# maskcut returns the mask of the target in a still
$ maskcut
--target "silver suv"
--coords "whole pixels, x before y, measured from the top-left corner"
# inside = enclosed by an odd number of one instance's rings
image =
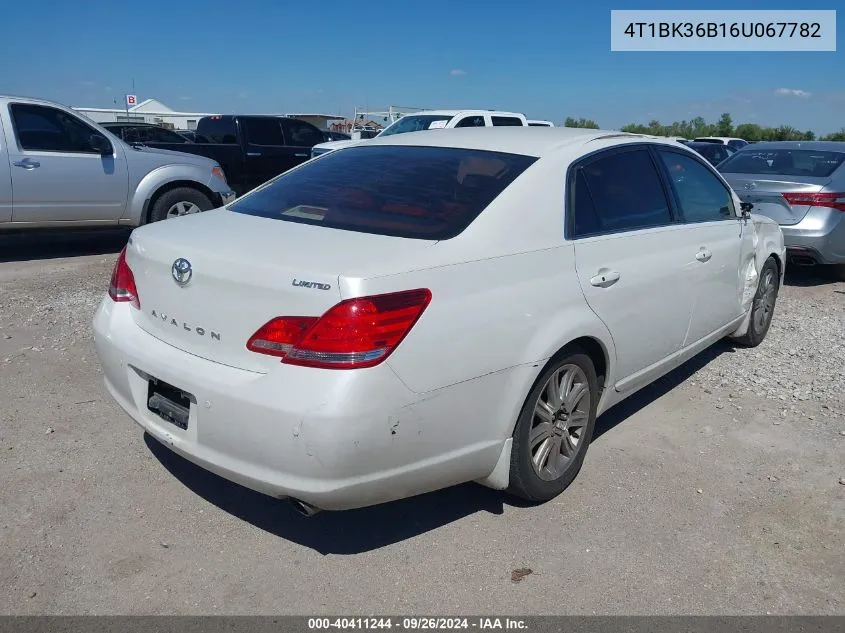
[[[51,227],[80,227],[118,225],[134,226],[171,217],[208,210],[227,204],[235,197],[218,163],[205,157],[128,145],[92,121],[64,106],[42,100],[0,96],[0,230]]]

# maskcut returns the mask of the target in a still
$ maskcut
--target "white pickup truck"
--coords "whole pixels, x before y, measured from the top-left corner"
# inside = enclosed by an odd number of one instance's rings
[[[412,114],[405,115],[383,130],[375,138],[379,138],[391,135],[433,129],[444,129],[468,127],[518,126],[527,127],[528,122],[525,116],[519,113],[490,110],[427,110]],[[357,145],[361,143],[366,143],[369,139],[337,141],[323,143],[313,146],[311,153],[312,158],[332,151]]]
[[[26,98],[0,96],[0,231],[41,228],[74,228],[121,225],[132,226],[223,206],[235,198],[219,164],[208,158],[179,152],[129,145],[95,123],[69,108],[52,102]]]

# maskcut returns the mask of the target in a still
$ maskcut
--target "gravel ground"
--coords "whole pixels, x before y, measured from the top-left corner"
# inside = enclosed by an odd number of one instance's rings
[[[845,516],[845,284],[805,273],[788,275],[767,340],[754,351],[719,344],[602,417],[582,473],[563,495],[543,506],[529,507],[473,484],[369,509],[302,519],[283,503],[256,494],[201,471],[144,436],[106,395],[90,335],[90,317],[106,286],[123,234],[62,241],[0,242],[0,590],[0,614],[329,613],[700,614],[845,614],[843,523]]]

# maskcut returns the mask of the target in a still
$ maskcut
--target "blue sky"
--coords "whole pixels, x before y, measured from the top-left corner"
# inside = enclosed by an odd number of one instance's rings
[[[588,117],[608,128],[655,119],[665,122],[702,116],[711,121],[727,110],[737,123],[743,121],[772,125],[784,124],[825,133],[845,127],[845,63],[844,12],[840,10],[838,30],[839,52],[691,53],[610,52],[610,9],[675,9],[678,3],[622,0],[486,2],[424,1],[357,4],[346,0],[316,3],[246,0],[82,2],[43,0],[36,2],[13,2],[4,7],[4,31],[0,43],[0,93],[43,97],[76,106],[110,107],[134,86],[139,99],[154,97],[176,110],[200,112],[320,112],[350,114],[355,106],[471,107],[515,110],[560,123],[565,116]],[[710,0],[699,9],[801,9],[795,0],[735,3]],[[817,0],[812,9],[836,9],[839,1]]]

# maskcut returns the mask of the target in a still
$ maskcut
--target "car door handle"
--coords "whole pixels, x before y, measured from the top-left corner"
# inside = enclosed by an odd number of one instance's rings
[[[30,170],[40,167],[40,162],[33,160],[29,158],[24,159],[13,163],[14,166],[21,167],[25,169]]]
[[[616,283],[620,278],[620,273],[613,271],[603,269],[590,279],[590,283],[592,286],[606,288]]]
[[[247,151],[246,156],[251,157],[260,157],[262,154],[259,152],[248,152]]]
[[[702,247],[695,256],[698,261],[702,262],[706,262],[710,260],[712,256],[711,250]]]
[[[308,154],[306,153],[297,153],[296,152],[295,157],[308,157]]]

